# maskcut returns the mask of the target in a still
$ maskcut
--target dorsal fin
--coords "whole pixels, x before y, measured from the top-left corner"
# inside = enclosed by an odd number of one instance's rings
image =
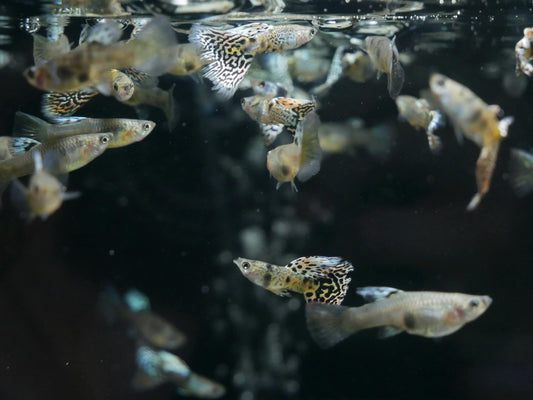
[[[390,297],[396,294],[404,292],[402,290],[388,287],[361,287],[356,290],[359,295],[363,297],[366,301],[371,302],[379,301]]]

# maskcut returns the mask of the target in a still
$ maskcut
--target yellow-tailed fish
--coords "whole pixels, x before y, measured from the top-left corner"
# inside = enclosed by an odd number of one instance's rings
[[[225,394],[225,389],[222,385],[192,371],[188,365],[181,359],[173,354],[163,350],[157,351],[148,346],[142,345],[137,348],[136,357],[136,361],[138,368],[133,378],[132,385],[136,390],[144,390],[151,389],[167,382],[174,384],[181,395],[202,398],[219,398]]]
[[[400,117],[406,120],[410,125],[416,129],[422,129],[426,131],[429,146],[432,152],[436,153],[440,150],[441,146],[440,138],[433,133],[436,128],[442,123],[442,116],[439,111],[430,109],[429,103],[424,99],[418,99],[412,96],[404,95],[396,97],[396,105],[397,105]]]
[[[43,143],[62,138],[83,134],[94,133],[104,133],[108,132],[112,133],[107,147],[112,148],[125,146],[142,140],[151,133],[156,125],[154,121],[119,118],[111,118],[103,119],[76,117],[55,119],[62,122],[57,124],[51,124],[34,116],[20,112],[16,112],[13,127],[13,135],[31,138]]]
[[[294,142],[289,144],[279,146],[267,153],[267,168],[272,176],[278,181],[275,189],[279,189],[280,185],[285,182],[290,182],[294,191],[298,191],[294,182],[296,177],[301,181],[306,181],[319,172],[322,154],[318,134],[320,120],[314,111],[305,117],[303,121],[298,124]]]
[[[261,261],[239,258],[233,261],[239,268],[242,274],[250,281],[280,296],[289,296],[291,292],[303,294],[306,301],[341,305],[351,280],[347,275],[354,270],[350,262],[338,257],[310,256],[308,257],[301,257],[292,261],[285,266],[280,266]]]
[[[214,83],[213,89],[225,98],[231,97],[235,92],[249,69],[255,55],[261,53],[271,53],[284,51],[297,48],[309,42],[315,35],[317,31],[315,28],[292,24],[282,25],[272,25],[264,23],[252,23],[224,30],[202,25],[193,25],[189,37],[189,41],[197,45],[200,49],[202,59],[209,62],[203,69],[203,75]]]
[[[382,328],[381,337],[386,338],[395,335],[404,331],[410,334],[433,338],[452,334],[469,322],[474,320],[484,313],[493,301],[489,296],[427,291],[409,292],[387,287],[364,287],[356,289],[358,293],[371,303],[358,307],[335,306],[330,304],[310,303],[306,304],[306,316],[308,328],[311,335],[320,347],[327,348],[334,345],[360,330],[378,327]]]
[[[527,195],[533,191],[533,154],[520,149],[512,149],[511,152],[509,176],[511,185],[517,195],[522,197]]]
[[[288,131],[294,134],[297,124],[309,113],[314,110],[316,106],[316,102],[312,100],[304,100],[281,97],[275,97],[259,95],[247,97],[241,99],[241,105],[244,111],[253,119],[258,122],[265,124],[282,124],[286,126]]]
[[[502,139],[507,136],[509,126],[513,121],[513,117],[507,117],[499,121],[497,116],[502,112],[499,106],[489,106],[469,89],[461,84],[441,74],[432,74],[430,78],[430,90],[444,112],[449,118],[453,124],[457,138],[461,143],[463,135],[482,148],[476,166],[476,172],[477,192],[468,205],[466,210],[470,211],[476,208],[485,194],[489,191],[492,174],[496,163],[499,147]]]
[[[23,154],[28,151],[33,147],[41,143],[31,138],[19,137],[0,136],[0,161],[10,159],[19,155]]]
[[[64,201],[79,197],[80,192],[66,192],[65,186],[53,175],[47,172],[43,168],[43,163],[40,151],[33,152],[34,164],[34,171],[29,180],[27,189],[17,178],[12,181],[11,196],[12,201],[27,221],[30,221],[37,217],[45,220],[59,209]]]
[[[531,63],[531,59],[533,54],[532,50],[533,32],[533,28],[524,28],[523,34],[524,34],[523,38],[518,41],[515,46],[516,66],[516,75],[518,76],[522,73],[529,77],[533,72],[533,66]]]
[[[34,166],[33,153],[39,151],[44,161],[45,169],[51,174],[55,175],[64,174],[80,168],[86,165],[104,152],[113,138],[111,133],[92,133],[62,138],[35,146],[25,153],[16,157],[0,162],[0,182],[8,182],[15,178],[32,174],[35,170]]]
[[[176,44],[175,34],[168,19],[159,15],[153,19],[134,40],[106,45],[96,42],[86,42],[71,51],[53,58],[40,65],[28,68],[24,74],[29,83],[41,90],[65,92],[89,87],[104,79],[106,74],[112,69],[119,69],[134,66],[141,71],[157,75],[167,71],[170,64],[166,49]]]
[[[399,56],[397,48],[395,44],[395,37],[391,40],[384,36],[373,36],[365,38],[365,48],[371,60],[378,72],[378,78],[380,73],[386,73],[388,78],[388,83],[387,87],[390,95],[393,99],[397,97],[402,89],[405,78],[404,72],[399,60]]]

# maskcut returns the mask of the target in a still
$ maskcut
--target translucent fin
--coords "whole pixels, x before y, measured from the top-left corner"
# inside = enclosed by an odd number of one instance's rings
[[[69,116],[73,114],[94,97],[98,94],[98,92],[87,90],[78,90],[80,91],[62,92],[50,92],[43,95],[41,107],[41,111],[48,120],[54,121],[58,117]]]
[[[387,86],[390,97],[394,99],[399,95],[403,86],[405,79],[405,74],[403,69],[400,63],[398,57],[398,53],[395,47],[392,56],[392,61],[390,67],[390,71],[388,75],[388,84]]]
[[[66,124],[78,122],[82,121],[87,119],[87,117],[75,116],[76,117],[71,116],[69,117],[57,117],[54,122],[58,124]]]
[[[318,133],[320,122],[318,115],[313,111],[305,116],[305,118],[299,124],[297,130],[304,130],[301,135],[302,151],[300,168],[296,176],[302,182],[309,179],[320,171],[320,166],[322,155]],[[300,135],[297,131],[297,137]]]
[[[381,339],[385,339],[396,335],[402,332],[402,330],[394,327],[392,326],[387,326],[380,328],[378,336]]]
[[[151,307],[149,298],[145,295],[137,290],[133,289],[129,289],[124,295],[124,300],[127,305],[131,311],[136,312],[143,310],[150,310]]]
[[[34,43],[33,46],[33,50],[34,64],[37,66],[42,64],[51,59],[59,56],[70,51],[70,45],[67,37],[63,34],[59,36],[57,40],[50,40],[47,38],[37,34],[33,34]]]
[[[476,174],[477,192],[467,207],[467,211],[472,211],[477,207],[482,199],[488,192],[490,188],[491,180],[497,159],[499,148],[499,142],[496,142],[491,145],[482,147],[479,157],[476,164]]]
[[[105,45],[109,45],[118,41],[122,35],[122,25],[119,23],[111,19],[103,19],[102,21],[87,30],[81,32],[86,36],[85,38],[86,42],[92,42],[99,43]],[[81,34],[80,39],[81,41]]]
[[[35,151],[33,152],[34,170],[35,172],[44,170],[43,169],[43,164],[42,157],[40,151]]]
[[[132,385],[134,389],[139,391],[151,389],[160,385],[166,381],[163,377],[150,375],[140,369],[138,369],[135,373],[132,380]]]
[[[511,149],[510,168],[510,183],[515,193],[520,197],[526,196],[533,191],[533,155],[523,150],[517,149]]]
[[[439,111],[433,110],[429,112],[431,117],[431,121],[428,125],[427,132],[428,143],[430,148],[432,152],[436,154],[440,152],[442,145],[440,138],[433,133],[442,123],[443,120],[442,115]],[[419,101],[424,101],[424,103],[428,103],[423,99]]]
[[[508,129],[510,125],[514,122],[514,118],[512,117],[506,117],[499,121],[498,126],[498,127],[500,131],[500,136],[502,137],[506,137],[508,133]]]
[[[318,346],[324,349],[331,347],[338,343],[357,331],[357,329],[351,329],[347,328],[347,324],[344,323],[345,313],[349,307],[327,304],[323,304],[312,302],[306,303],[306,320],[308,329],[311,336]]]
[[[357,288],[356,292],[361,296],[368,302],[373,302],[382,300],[399,293],[402,293],[403,291],[395,288],[385,287],[361,287]]]
[[[28,189],[16,178],[12,180],[9,195],[11,203],[19,213],[20,217],[29,221],[32,219],[30,209],[28,205]]]
[[[313,281],[315,285],[311,288],[305,288],[304,297],[307,302],[315,302],[333,304],[337,305],[341,304],[347,292],[351,279],[347,275],[353,271],[353,267],[349,261],[336,257],[311,256],[309,257],[301,257],[290,262],[286,267],[293,271],[301,274]]]
[[[192,372],[185,385],[178,387],[178,391],[181,395],[194,397],[207,398],[211,399],[214,398],[218,398],[224,395],[226,391],[222,385],[207,378],[202,376]]]
[[[174,82],[167,92],[168,96],[168,100],[163,110],[167,119],[169,131],[171,132],[176,126],[178,122],[178,106],[175,101],[173,93],[176,85]]]
[[[34,116],[18,111],[15,115],[14,123],[13,128],[13,135],[26,137],[42,142],[47,139],[47,129],[50,124],[43,120]]]
[[[23,154],[28,151],[32,149],[32,148],[41,143],[38,141],[30,138],[24,137],[14,137],[9,140],[8,150],[11,156],[15,156]]]

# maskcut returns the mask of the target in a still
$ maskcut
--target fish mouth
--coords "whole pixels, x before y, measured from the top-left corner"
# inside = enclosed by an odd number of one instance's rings
[[[483,296],[483,300],[487,308],[488,307],[491,305],[491,304],[493,300],[492,299],[490,296]]]
[[[239,258],[237,258],[233,260],[233,263],[239,267]]]

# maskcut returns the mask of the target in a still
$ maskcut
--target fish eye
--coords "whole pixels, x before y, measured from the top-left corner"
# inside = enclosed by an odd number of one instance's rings
[[[113,88],[115,91],[118,91],[119,88],[117,83],[114,83]]]
[[[265,88],[266,84],[266,83],[265,81],[261,81],[258,86],[261,88]]]
[[[475,308],[479,305],[479,301],[476,299],[472,299],[469,304],[469,305],[471,308]]]
[[[28,78],[33,79],[35,76],[35,69],[32,67],[27,69],[26,73],[28,77]]]
[[[243,98],[241,100],[241,106],[244,106],[246,104],[246,100],[247,99]]]
[[[242,267],[244,270],[248,270],[250,267],[250,263],[248,262],[244,262],[242,263]]]
[[[109,136],[105,135],[100,138],[100,143],[102,144],[106,144],[108,143],[110,139]]]
[[[144,123],[143,126],[143,130],[148,131],[150,128],[150,124],[148,123]]]
[[[314,28],[313,27],[310,31],[311,36],[312,35],[315,35],[316,33],[316,29]]]
[[[444,86],[445,84],[445,79],[443,78],[438,78],[437,82],[436,82],[438,86]]]

